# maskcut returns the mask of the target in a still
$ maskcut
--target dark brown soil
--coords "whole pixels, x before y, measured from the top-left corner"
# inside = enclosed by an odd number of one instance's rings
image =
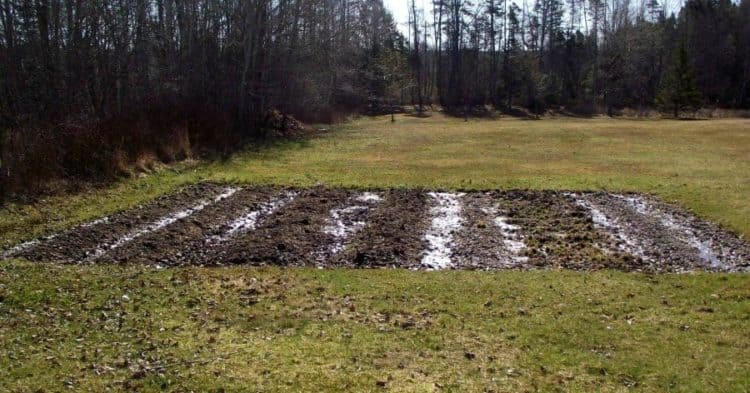
[[[420,267],[420,257],[425,247],[423,236],[428,225],[427,208],[428,204],[426,194],[419,190],[390,190],[384,193],[384,199],[370,215],[368,225],[355,238],[350,248],[344,252],[336,262],[337,265],[351,265],[357,267],[392,267],[415,268]]]
[[[11,256],[35,260],[54,261],[64,263],[80,263],[94,254],[97,249],[113,244],[129,232],[155,221],[173,212],[189,208],[202,199],[212,199],[225,190],[225,186],[213,184],[200,184],[187,187],[176,193],[161,197],[148,204],[107,217],[106,221],[100,222],[93,225],[83,225],[61,233],[50,239],[16,253]]]
[[[470,193],[463,197],[463,211],[464,221],[462,230],[457,235],[453,252],[453,257],[457,269],[489,269],[523,267],[525,265],[524,258],[516,253],[505,244],[506,238],[494,220],[501,215],[507,216],[508,204],[500,198],[500,192],[488,192],[486,193]]]
[[[16,257],[43,262],[76,263],[134,263],[164,266],[240,264],[257,265],[419,269],[428,246],[426,237],[436,213],[430,210],[435,201],[422,190],[390,190],[370,192],[330,188],[290,189],[246,187],[223,199],[216,198],[226,193],[228,186],[202,183],[158,199],[151,203],[118,213],[89,225],[82,225],[20,248],[6,250],[2,257]],[[588,270],[611,268],[625,271],[680,272],[699,270],[735,272],[750,271],[750,245],[738,236],[676,207],[648,196],[521,190],[474,192],[454,196],[459,205],[460,226],[451,227],[451,240],[445,242],[447,267],[456,269],[553,268]],[[237,220],[252,216],[252,225],[236,226]],[[189,210],[199,204],[201,209]]]
[[[205,261],[209,264],[240,264],[294,266],[312,266],[315,262],[315,253],[319,246],[330,242],[330,238],[322,231],[331,209],[345,205],[352,191],[316,188],[301,191],[293,201],[261,223],[256,230],[244,233],[217,248]]]
[[[191,265],[204,264],[211,249],[210,239],[215,236],[219,236],[225,231],[228,222],[250,210],[254,210],[277,194],[279,190],[267,188],[247,188],[239,191],[222,202],[210,206],[190,217],[179,221],[172,225],[150,233],[131,242],[98,258],[99,261],[124,263],[129,262],[168,266]]]

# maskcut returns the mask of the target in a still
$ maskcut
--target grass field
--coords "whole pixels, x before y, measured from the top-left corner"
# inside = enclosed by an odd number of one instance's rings
[[[156,270],[137,266],[58,266],[0,261],[0,391],[79,390],[264,391],[547,391],[557,389],[567,391],[750,391],[750,281],[747,275],[700,274],[652,276],[614,272],[427,272],[233,268]],[[386,117],[353,121],[321,136],[247,151],[224,163],[193,163],[162,170],[145,178],[127,180],[105,189],[74,196],[51,197],[31,205],[12,205],[0,212],[0,230],[4,246],[140,203],[184,184],[203,180],[298,185],[323,184],[352,187],[416,187],[466,189],[514,188],[640,191],[656,194],[750,237],[750,120],[674,121],[587,119],[468,121],[437,116],[425,119],[402,116],[392,125]]]

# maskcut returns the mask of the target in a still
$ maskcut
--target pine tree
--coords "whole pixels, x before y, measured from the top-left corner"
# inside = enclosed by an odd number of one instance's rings
[[[688,56],[684,44],[679,46],[674,64],[667,74],[663,82],[660,90],[656,98],[657,106],[663,111],[667,112],[671,111],[675,118],[679,116],[680,111],[687,109],[697,110],[700,106],[702,102],[702,95],[696,86],[695,77],[689,62]]]

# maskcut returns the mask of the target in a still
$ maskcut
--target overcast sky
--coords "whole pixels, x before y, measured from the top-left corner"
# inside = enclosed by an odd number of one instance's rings
[[[408,32],[408,8],[409,0],[384,0],[384,3],[389,9],[393,15],[395,20],[398,24],[400,31],[405,34]],[[417,6],[424,0],[417,0]]]
[[[408,12],[410,0],[383,0],[384,4],[392,13],[400,31],[408,37],[409,33],[408,20],[409,16]],[[684,0],[659,0],[659,3],[664,5],[668,12],[668,13],[677,12],[683,3]],[[430,7],[428,6],[432,2],[429,0],[417,0],[417,8],[421,8],[427,11],[428,18],[431,18]],[[523,0],[515,0],[519,4],[523,4]],[[734,2],[739,4],[739,0],[732,0]],[[633,2],[633,8],[637,5]]]

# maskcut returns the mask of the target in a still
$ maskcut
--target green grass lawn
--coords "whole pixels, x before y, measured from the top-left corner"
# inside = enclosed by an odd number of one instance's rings
[[[265,391],[572,391],[749,391],[750,387],[750,279],[749,275],[700,274],[652,276],[614,272],[429,272],[235,268],[158,270],[136,266],[60,266],[0,261],[0,391],[76,390]],[[311,140],[283,143],[241,153],[226,163],[185,164],[85,194],[51,197],[31,205],[11,205],[0,212],[2,244],[7,245],[143,202],[183,185],[203,180],[298,185],[322,184],[352,187],[418,187],[464,189],[516,188],[595,189],[651,192],[750,237],[750,120],[680,121],[626,120],[461,120],[436,116],[426,119],[401,116],[394,125],[386,117],[356,120]]]

